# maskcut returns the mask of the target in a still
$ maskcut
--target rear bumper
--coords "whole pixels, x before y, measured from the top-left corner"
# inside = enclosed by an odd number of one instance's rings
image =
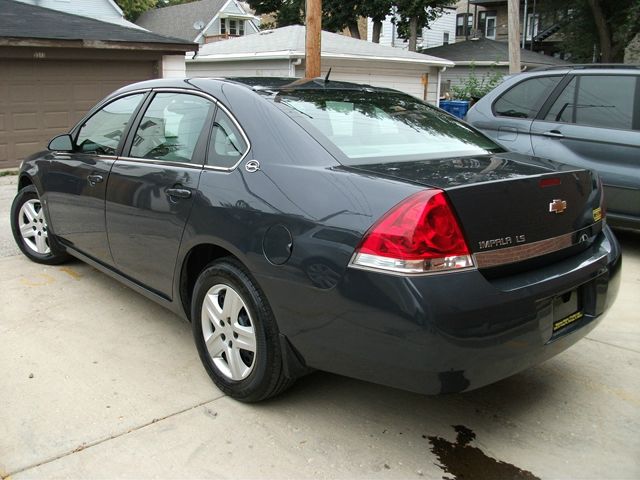
[[[272,302],[281,331],[311,367],[390,386],[427,394],[457,392],[477,388],[509,376],[558,354],[591,331],[599,322],[617,295],[621,262],[620,248],[609,228],[605,228],[591,247],[578,255],[533,271],[489,281],[478,270],[409,278],[349,269],[338,286],[329,291],[289,285],[283,298],[276,295]],[[574,291],[580,300],[581,318],[554,333],[553,326],[560,316],[557,296]]]

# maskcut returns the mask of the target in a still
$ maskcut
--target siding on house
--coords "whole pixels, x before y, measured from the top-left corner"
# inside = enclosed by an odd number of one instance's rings
[[[443,45],[444,35],[445,31],[449,33],[449,43],[455,43],[456,13],[455,9],[445,9],[443,15],[432,23],[429,28],[424,28],[421,35],[418,40],[418,48],[431,48],[437,46]],[[393,16],[387,16],[382,26],[380,41],[380,45],[391,46],[406,49],[408,48],[408,41],[398,38],[397,32],[392,21]],[[367,18],[367,40],[372,41],[373,22]]]
[[[35,6],[56,10],[72,14],[96,19],[105,22],[114,23],[129,27],[140,28],[134,24],[125,20],[121,12],[108,0],[81,1],[67,0],[17,0],[17,1]]]
[[[508,67],[504,66],[496,66],[492,67],[488,66],[477,66],[473,69],[469,66],[461,66],[459,65],[454,68],[447,68],[441,75],[442,91],[450,91],[451,88],[455,86],[460,86],[465,83],[473,71],[474,75],[479,79],[488,77],[496,73],[503,75],[508,75]]]

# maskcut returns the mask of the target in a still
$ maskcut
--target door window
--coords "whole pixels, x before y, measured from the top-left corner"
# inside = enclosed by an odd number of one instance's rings
[[[577,78],[574,77],[566,87],[551,107],[545,118],[546,121],[555,122],[561,122],[572,123],[576,121],[574,117],[576,98],[576,90]]]
[[[636,81],[636,77],[630,76],[581,76],[579,82],[575,119],[577,124],[599,127],[622,129],[632,129],[632,123]]]
[[[154,97],[138,127],[133,142],[130,155],[133,157],[184,163],[201,163],[193,159],[194,153],[210,110],[214,103],[200,96],[180,93],[158,93]]]
[[[632,76],[608,76],[602,75],[586,76],[574,77],[554,103],[545,117],[546,121],[573,123],[581,125],[598,127],[622,129],[632,129],[633,114],[634,110],[637,78]]]
[[[110,103],[101,109],[87,120],[80,129],[76,138],[76,151],[83,153],[92,153],[100,155],[115,155],[117,148],[128,123],[133,113],[138,106],[144,95],[141,93],[120,98]]]
[[[239,162],[248,149],[248,145],[240,131],[228,115],[220,108],[218,108],[214,122],[213,128],[210,139],[207,164],[211,166],[226,168],[232,168]]]
[[[507,91],[494,102],[494,115],[521,118],[534,118],[539,109],[552,92],[561,79],[561,76],[549,76],[547,77],[537,77],[528,79],[516,85]]]

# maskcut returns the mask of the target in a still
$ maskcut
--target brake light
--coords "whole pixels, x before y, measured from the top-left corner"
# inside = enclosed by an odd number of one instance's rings
[[[350,265],[357,268],[374,269],[400,273],[415,274],[447,271],[473,267],[473,261],[456,218],[443,192],[433,189],[422,191],[409,197],[397,205],[387,213],[367,232],[352,258]]]

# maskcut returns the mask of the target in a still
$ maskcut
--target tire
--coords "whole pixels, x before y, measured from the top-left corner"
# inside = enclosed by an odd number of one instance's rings
[[[233,258],[223,258],[207,266],[199,276],[194,287],[191,310],[192,328],[197,349],[205,369],[219,389],[229,396],[244,402],[258,402],[277,395],[295,382],[285,376],[277,326],[272,312],[265,295],[240,263]]]
[[[41,204],[37,190],[32,184],[21,189],[15,197],[11,207],[11,225],[14,238],[22,253],[32,261],[43,264],[54,265],[67,261],[70,257],[58,244],[53,236],[49,236],[48,225],[44,210]]]

